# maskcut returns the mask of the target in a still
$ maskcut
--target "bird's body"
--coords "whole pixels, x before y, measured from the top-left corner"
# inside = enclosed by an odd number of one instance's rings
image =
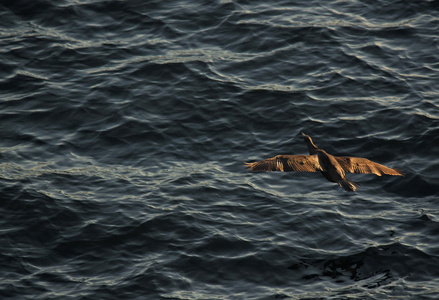
[[[345,175],[345,171],[338,161],[335,157],[327,153],[321,149],[317,149],[317,155],[319,160],[319,164],[321,165],[323,170],[322,173],[329,181],[338,183],[343,188],[348,191],[354,191],[360,186],[356,183],[347,179]]]
[[[253,171],[282,171],[287,172],[292,171],[313,172],[320,171],[325,178],[329,181],[337,183],[347,191],[354,191],[358,188],[359,184],[347,179],[345,175],[346,172],[357,173],[372,173],[379,176],[385,175],[391,175],[402,176],[403,174],[399,171],[385,166],[369,160],[365,158],[349,157],[339,157],[331,155],[314,145],[310,137],[302,133],[308,148],[310,155],[279,155],[262,161],[251,163],[246,163],[246,167]]]

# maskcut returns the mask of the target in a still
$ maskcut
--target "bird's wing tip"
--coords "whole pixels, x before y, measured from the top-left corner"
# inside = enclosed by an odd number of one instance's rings
[[[402,170],[397,168],[393,169],[400,174],[395,174],[398,176],[403,176],[404,177],[405,176],[405,172]]]
[[[253,163],[245,162],[243,162],[245,167],[246,168],[251,169],[252,165],[253,165]]]

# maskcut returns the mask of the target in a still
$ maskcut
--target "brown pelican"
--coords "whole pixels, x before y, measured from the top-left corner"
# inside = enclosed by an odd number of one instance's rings
[[[404,176],[399,170],[390,168],[365,158],[351,157],[344,156],[340,157],[334,156],[329,154],[323,150],[318,148],[313,142],[310,136],[302,133],[304,140],[307,145],[310,155],[280,155],[260,161],[252,163],[245,163],[246,167],[251,171],[279,171],[288,172],[292,171],[307,172],[313,172],[320,171],[327,180],[337,183],[347,191],[355,191],[360,185],[346,178],[345,172],[358,173],[372,173],[379,176],[386,175]]]

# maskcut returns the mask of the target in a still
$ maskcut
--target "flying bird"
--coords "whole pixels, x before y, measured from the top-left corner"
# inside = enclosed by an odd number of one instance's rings
[[[251,172],[266,171],[279,171],[288,172],[292,171],[307,172],[315,172],[320,171],[328,181],[336,183],[341,187],[347,191],[357,191],[359,184],[346,178],[345,172],[366,174],[371,173],[380,176],[385,175],[404,176],[400,170],[390,168],[365,158],[342,156],[338,157],[332,155],[317,147],[313,142],[310,136],[302,133],[304,140],[307,145],[308,149],[310,155],[280,155],[260,161],[251,163],[245,163],[245,165]]]

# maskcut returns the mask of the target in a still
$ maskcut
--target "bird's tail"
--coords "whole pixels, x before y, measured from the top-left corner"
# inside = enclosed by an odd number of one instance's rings
[[[339,185],[347,191],[356,191],[360,184],[357,183],[348,179],[344,179],[339,182]]]

